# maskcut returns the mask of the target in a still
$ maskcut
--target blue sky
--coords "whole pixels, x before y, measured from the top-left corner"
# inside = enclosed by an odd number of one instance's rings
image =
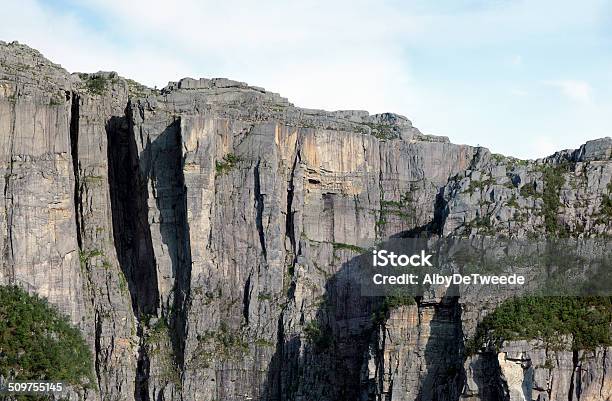
[[[407,116],[422,132],[447,136],[454,142],[485,146],[496,152],[527,158],[543,157],[558,149],[573,148],[590,139],[612,136],[612,1],[515,1],[503,0],[381,1],[359,0],[345,1],[303,0],[299,2],[228,0],[222,2],[205,0],[153,1],[98,0],[72,1],[1,0],[5,18],[0,26],[0,40],[17,40],[36,48],[71,71],[111,70],[151,86],[163,87],[168,81],[186,77],[229,77],[280,93],[298,106],[329,109],[364,109],[373,113],[391,111]]]

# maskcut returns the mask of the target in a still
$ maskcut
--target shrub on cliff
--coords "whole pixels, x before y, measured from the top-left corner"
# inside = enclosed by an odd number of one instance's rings
[[[71,325],[66,317],[61,314],[45,300],[35,295],[30,295],[19,287],[13,286],[0,286],[0,375],[6,379],[21,380],[40,380],[59,381],[81,387],[93,386],[92,359],[90,351],[79,330]]]
[[[467,352],[472,353],[490,347],[498,350],[504,341],[540,339],[552,346],[562,346],[562,336],[570,335],[572,339],[572,350],[592,349],[598,346],[605,346],[612,345],[611,331],[612,315],[612,303],[610,297],[538,297],[529,296],[525,297],[509,299],[504,302],[482,320],[477,329],[475,337],[466,344]]]

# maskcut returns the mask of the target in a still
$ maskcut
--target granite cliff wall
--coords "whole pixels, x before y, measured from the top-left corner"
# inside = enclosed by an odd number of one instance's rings
[[[381,300],[359,296],[355,258],[371,245],[392,236],[500,234],[521,237],[536,235],[604,236],[612,233],[608,203],[612,192],[611,138],[592,141],[575,151],[564,151],[539,161],[524,161],[492,154],[486,149],[448,143],[448,139],[421,134],[406,118],[392,114],[371,115],[362,111],[330,112],[297,108],[275,93],[227,79],[182,79],[157,92],[111,73],[70,74],[25,45],[0,43],[0,133],[4,199],[0,212],[2,261],[0,284],[17,283],[48,298],[81,328],[93,349],[98,389],[81,395],[90,400],[513,400],[610,400],[610,348],[585,351],[578,360],[571,351],[554,353],[554,365],[539,363],[552,357],[532,342],[510,343],[498,354],[465,355],[464,344],[483,315],[496,305],[483,305],[480,299],[418,298],[415,305],[401,305],[380,315]]]

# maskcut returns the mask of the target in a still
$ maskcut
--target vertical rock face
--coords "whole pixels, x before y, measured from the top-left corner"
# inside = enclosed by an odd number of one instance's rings
[[[532,163],[490,154],[486,149],[450,144],[446,138],[423,135],[406,118],[393,114],[370,115],[362,111],[329,112],[296,108],[281,96],[230,79],[184,79],[156,92],[111,73],[71,75],[24,45],[0,43],[0,133],[5,207],[1,208],[2,252],[1,284],[16,283],[47,297],[83,330],[94,352],[98,390],[82,395],[91,400],[390,400],[609,399],[609,355],[606,348],[579,352],[547,351],[530,342],[506,345],[498,354],[465,355],[464,343],[487,310],[475,299],[425,299],[381,313],[380,299],[361,296],[357,280],[357,257],[375,243],[393,236],[500,234],[521,237],[541,232],[585,237],[611,234],[611,140],[607,138]]]
[[[2,51],[0,57],[0,66],[2,70],[0,111],[1,149],[3,204],[0,213],[2,261],[1,282],[18,281],[30,290],[35,290],[68,313],[74,322],[79,322],[84,314],[83,287],[80,272],[73,196],[74,180],[70,146],[71,96],[69,78],[61,68],[46,61],[40,54],[32,52],[27,48],[16,46],[10,52]],[[45,63],[45,68],[39,72],[35,66]]]

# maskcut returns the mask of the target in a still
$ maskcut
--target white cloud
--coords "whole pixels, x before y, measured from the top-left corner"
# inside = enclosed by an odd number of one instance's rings
[[[186,64],[176,59],[161,57],[155,48],[144,43],[136,48],[126,48],[119,46],[103,35],[87,26],[73,14],[56,13],[34,0],[20,0],[19,2],[11,1],[3,3],[3,11],[8,15],[16,15],[20,18],[7,18],[0,26],[0,39],[7,41],[16,40],[37,49],[53,62],[60,63],[70,72],[95,72],[100,70],[117,71],[128,77],[133,77],[151,85],[158,84],[159,76],[170,71],[185,72],[190,71]]]
[[[294,3],[264,0],[253,3],[237,0],[227,2],[184,0],[175,2],[135,0],[130,2],[114,0],[78,2],[77,10],[92,12],[114,31],[97,32],[81,14],[61,13],[34,0],[10,1],[4,11],[9,15],[21,15],[19,19],[8,19],[0,27],[0,37],[6,40],[16,39],[40,50],[53,61],[62,63],[69,71],[116,70],[121,74],[151,86],[163,86],[169,81],[186,77],[226,77],[243,81],[280,93],[300,106],[333,109],[352,108],[367,109],[372,112],[395,111],[401,113],[406,98],[413,92],[407,61],[396,38],[398,30],[405,32],[411,29],[399,24],[399,14],[388,11],[388,7],[373,0],[327,2],[322,0]]]
[[[581,103],[590,103],[592,100],[592,89],[591,85],[587,82],[578,80],[560,80],[556,81],[544,81],[543,84],[554,87],[560,90],[563,95],[572,100]]]

